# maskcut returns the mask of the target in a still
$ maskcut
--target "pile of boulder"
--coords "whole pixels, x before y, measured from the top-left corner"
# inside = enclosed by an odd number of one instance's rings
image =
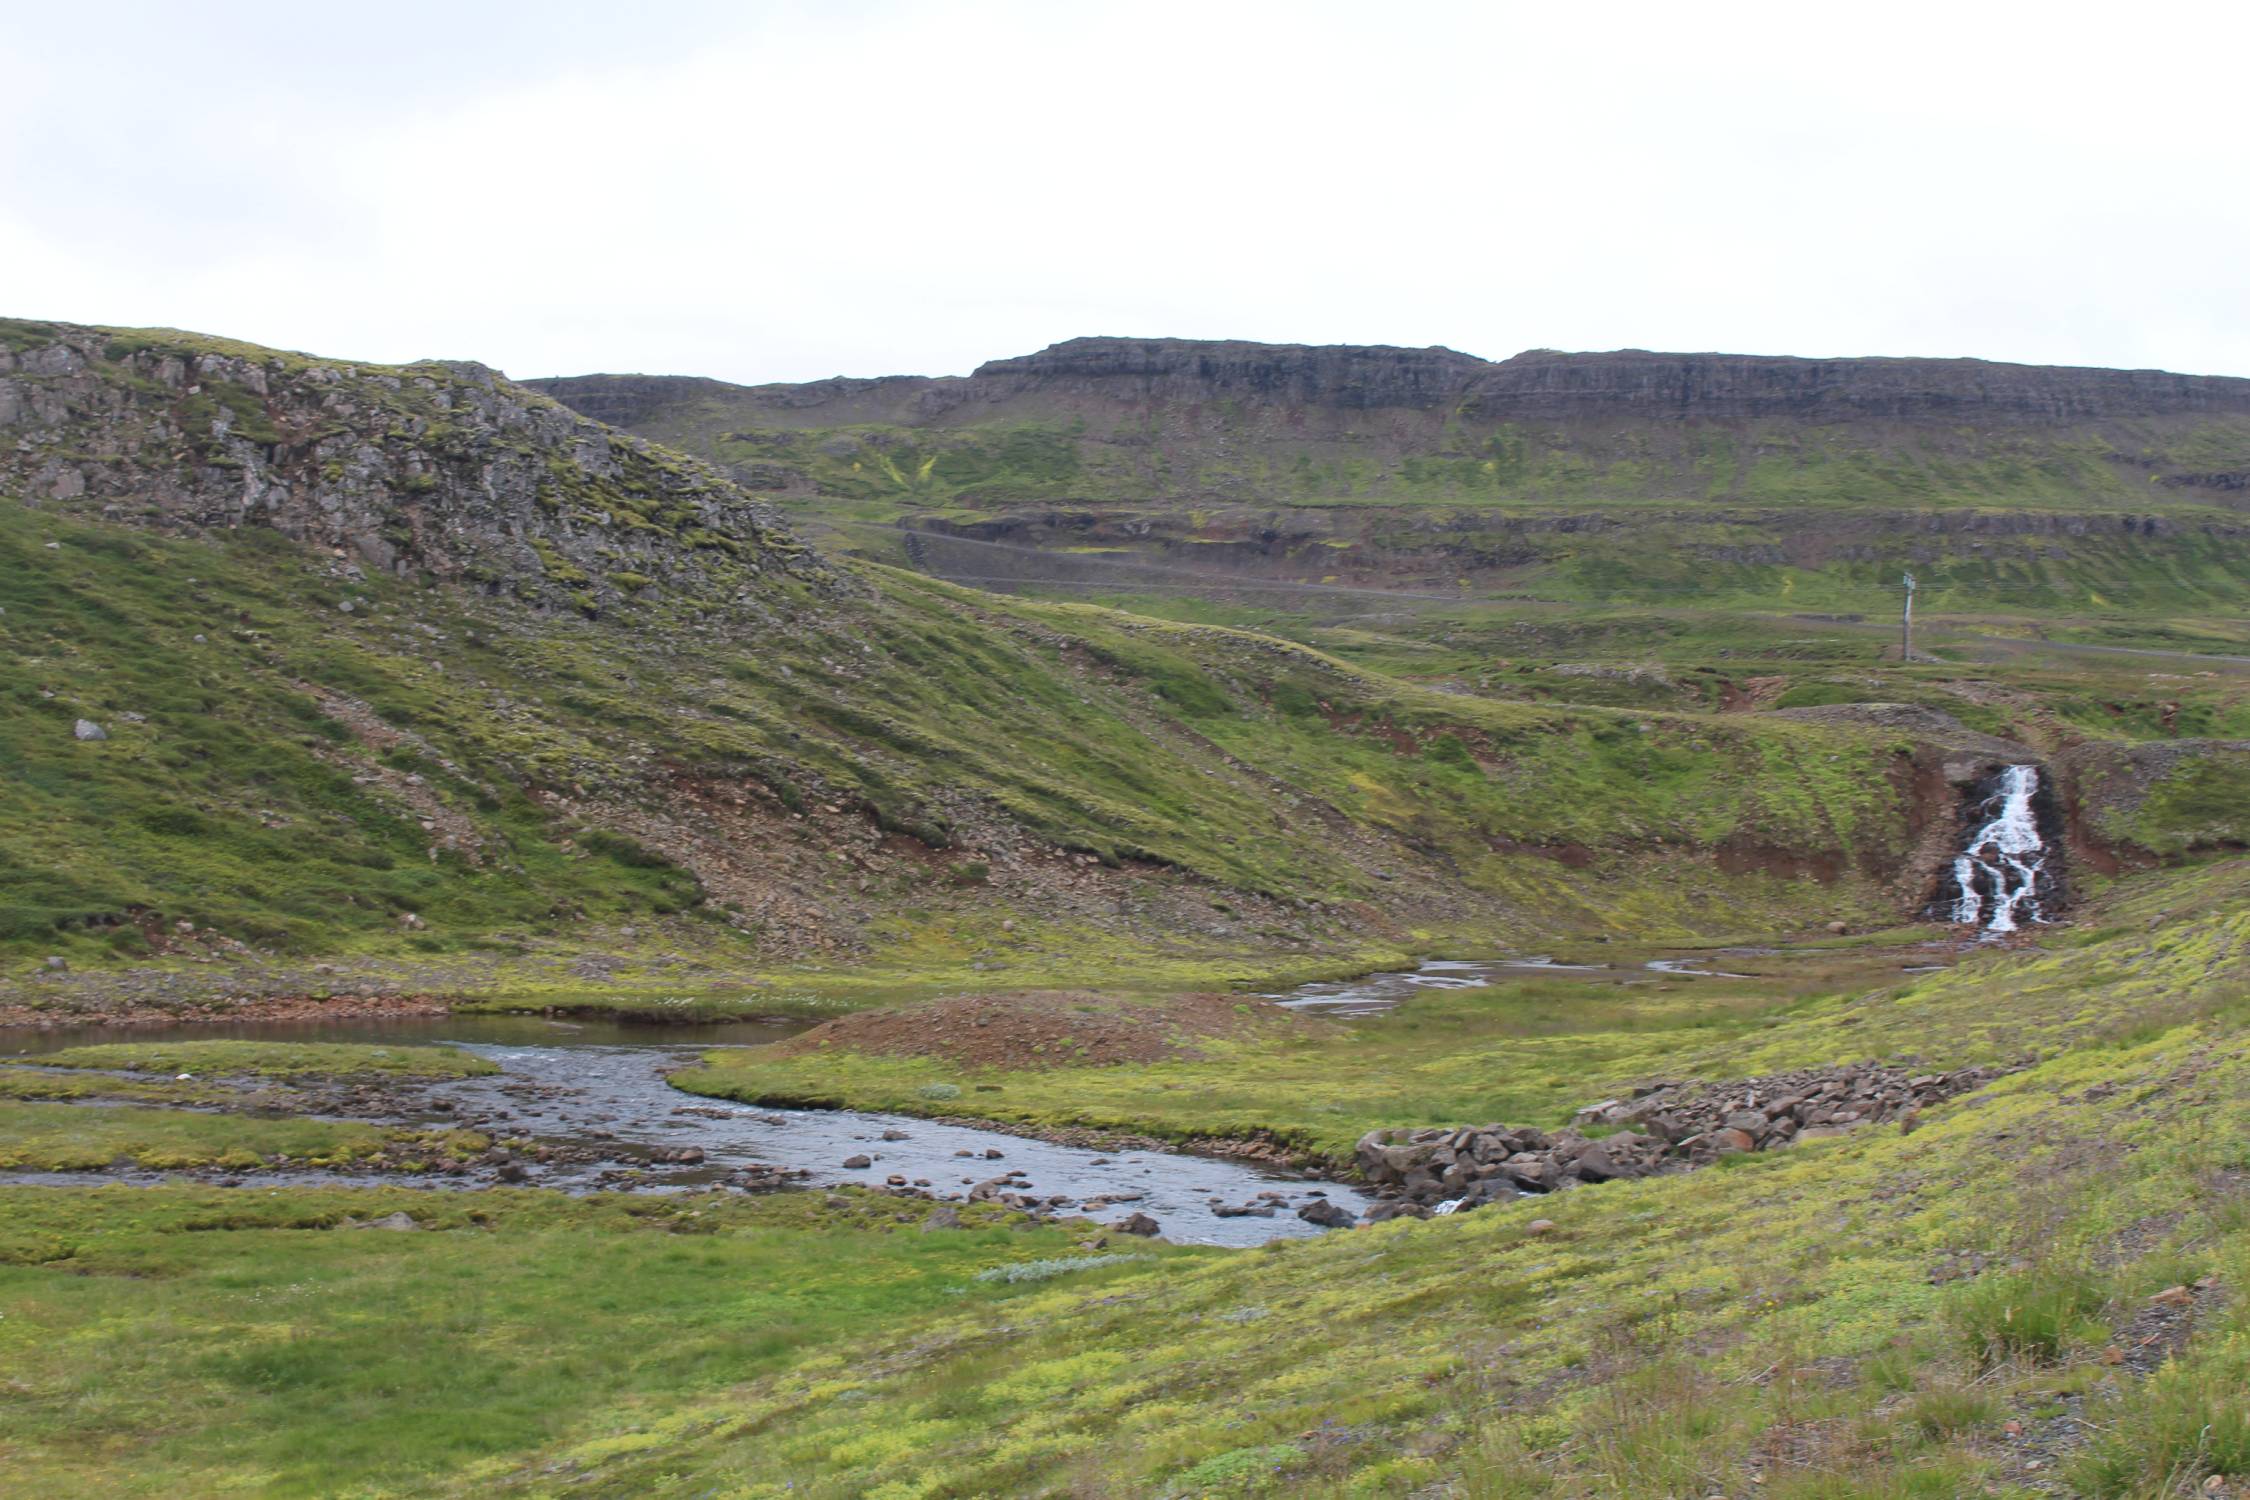
[[[1362,1137],[1355,1148],[1359,1172],[1384,1200],[1369,1214],[1370,1220],[1464,1209],[1529,1193],[1700,1167],[1728,1154],[1772,1149],[1799,1140],[1836,1135],[1855,1125],[1897,1121],[1911,1128],[1922,1107],[1980,1087],[2005,1071],[1991,1066],[1932,1073],[1873,1062],[1777,1074],[1719,1084],[1652,1082],[1635,1089],[1629,1098],[1606,1100],[1576,1112],[1572,1126],[1557,1131],[1503,1126],[1377,1130]]]

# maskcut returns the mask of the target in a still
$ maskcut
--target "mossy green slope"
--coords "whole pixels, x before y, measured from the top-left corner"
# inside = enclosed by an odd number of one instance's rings
[[[450,952],[469,942],[547,940],[676,913],[741,967],[807,957],[910,955],[933,926],[1024,917],[1012,946],[1110,946],[1118,900],[1200,911],[1199,923],[1164,922],[1206,952],[1313,954],[1367,928],[1336,909],[1352,901],[1395,915],[1394,945],[1412,928],[1538,921],[1666,933],[1745,929],[1789,909],[1862,919],[1891,904],[1884,867],[1910,840],[1913,811],[1887,778],[1905,746],[1881,735],[1778,723],[1510,705],[1403,684],[1268,637],[983,595],[895,572],[868,572],[858,592],[798,603],[751,629],[677,599],[600,620],[539,613],[449,587],[362,573],[257,529],[176,538],[0,503],[0,641],[19,667],[0,690],[0,751],[16,771],[0,789],[0,939],[21,956],[60,950],[80,964],[189,948],[226,961],[259,952]],[[1832,884],[1721,872],[1712,851],[1727,844],[1809,850],[1834,865]],[[74,739],[77,719],[101,724],[106,740]]]
[[[1971,965],[1902,991],[1829,1002],[1667,1066],[1709,1077],[1909,1045],[1931,1058],[2031,1059],[2024,1071],[1933,1113],[1913,1131],[1868,1130],[1679,1177],[1600,1187],[1423,1224],[1401,1223],[1106,1283],[1096,1296],[1066,1288],[906,1330],[881,1349],[825,1353],[717,1401],[634,1417],[499,1481],[498,1492],[549,1493],[556,1463],[575,1464],[570,1492],[926,1496],[994,1493],[1593,1496],[1757,1492],[1791,1496],[2033,1494],[2001,1424],[2082,1396],[2124,1418],[2166,1402],[2162,1425],[2112,1429],[2088,1493],[2148,1495],[2131,1476],[2200,1461],[2189,1420],[2226,1422],[2239,1313],[2198,1334],[2183,1372],[2144,1389],[2104,1351],[2150,1295],[2170,1285],[2250,1272],[2240,1126],[2250,1115],[2250,953],[2241,930],[2240,863],[2132,897],[2114,915],[2146,918],[2142,900],[2183,908],[2155,929]]]

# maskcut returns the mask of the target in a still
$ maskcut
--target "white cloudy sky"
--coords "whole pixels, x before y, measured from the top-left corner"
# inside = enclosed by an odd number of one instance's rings
[[[2250,31],[2239,5],[1425,3],[685,3],[124,3],[0,0],[0,313],[116,324],[169,324],[363,359],[477,357],[521,375],[633,369],[754,380],[897,372],[948,373],[1084,332],[1451,346],[1498,358],[1527,347],[1941,354],[2250,374],[2250,147],[2240,75]]]

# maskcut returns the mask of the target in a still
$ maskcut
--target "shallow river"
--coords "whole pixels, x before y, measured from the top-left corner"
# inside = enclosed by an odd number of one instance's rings
[[[715,1047],[770,1042],[804,1028],[791,1024],[739,1023],[683,1028],[467,1015],[390,1021],[0,1032],[0,1058],[84,1043],[156,1037],[458,1044],[498,1063],[501,1074],[416,1088],[416,1100],[451,1108],[426,1111],[427,1123],[472,1125],[489,1133],[596,1147],[602,1161],[541,1163],[531,1181],[572,1190],[604,1185],[604,1173],[650,1164],[652,1152],[694,1147],[705,1154],[699,1165],[651,1167],[655,1185],[677,1189],[718,1181],[755,1162],[804,1172],[813,1184],[883,1184],[893,1174],[939,1198],[963,1198],[974,1184],[1014,1172],[1008,1191],[1060,1201],[1053,1211],[1113,1222],[1135,1211],[1150,1215],[1174,1242],[1246,1245],[1322,1232],[1294,1212],[1321,1196],[1359,1215],[1372,1201],[1350,1187],[1221,1159],[1153,1150],[1099,1151],[910,1117],[837,1110],[772,1109],[695,1096],[670,1088],[664,1078]],[[87,1174],[0,1174],[0,1181],[99,1181]],[[258,1173],[242,1180],[257,1187],[310,1179]],[[1221,1215],[1216,1209],[1271,1204],[1272,1215]],[[867,1168],[845,1168],[844,1160],[869,1157]],[[469,1186],[467,1182],[438,1180],[430,1186]]]
[[[1113,1222],[1135,1211],[1154,1217],[1173,1241],[1243,1245],[1322,1232],[1294,1212],[1318,1197],[1362,1214],[1372,1201],[1350,1187],[1221,1159],[1154,1150],[1099,1151],[909,1117],[848,1111],[758,1108],[681,1093],[664,1080],[709,1049],[770,1043],[804,1029],[803,1023],[735,1022],[688,1028],[509,1016],[462,1015],[377,1021],[215,1024],[173,1028],[0,1030],[0,1058],[89,1043],[160,1036],[375,1043],[446,1043],[471,1049],[500,1065],[500,1075],[411,1087],[400,1118],[563,1144],[596,1159],[540,1162],[531,1181],[572,1191],[620,1183],[620,1173],[639,1173],[632,1185],[672,1190],[726,1180],[755,1164],[786,1170],[813,1184],[885,1184],[893,1175],[938,1198],[961,1198],[976,1184],[1013,1173],[1006,1191],[1052,1201],[1053,1211]],[[1733,978],[1707,954],[1615,964],[1568,964],[1541,957],[1423,963],[1418,969],[1312,985],[1271,997],[1292,1008],[1345,1020],[1389,1011],[1421,992],[1543,976],[1628,982],[1683,975]],[[0,1174],[0,1180],[86,1182],[100,1176]],[[311,1178],[260,1173],[243,1180],[263,1186]],[[661,1159],[691,1146],[704,1154],[696,1164]],[[1220,1214],[1247,1205],[1271,1205],[1271,1215]],[[473,1186],[470,1181],[441,1179],[430,1186]],[[842,1165],[858,1155],[870,1159],[866,1168]],[[156,1173],[127,1173],[126,1180],[154,1180]]]

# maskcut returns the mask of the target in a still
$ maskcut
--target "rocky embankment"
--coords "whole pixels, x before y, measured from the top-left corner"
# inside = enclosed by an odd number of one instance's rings
[[[1355,1152],[1360,1173],[1384,1200],[1368,1217],[1424,1216],[1449,1201],[1462,1210],[1523,1195],[1706,1166],[1723,1156],[1840,1134],[1854,1126],[1895,1121],[1911,1129],[1922,1108],[1983,1086],[2005,1071],[1991,1066],[1930,1073],[1873,1062],[1777,1074],[1717,1084],[1651,1083],[1626,1100],[1606,1100],[1577,1112],[1574,1126],[1557,1131],[1503,1126],[1379,1130],[1362,1137]],[[1597,1137],[1585,1131],[1625,1127]]]

